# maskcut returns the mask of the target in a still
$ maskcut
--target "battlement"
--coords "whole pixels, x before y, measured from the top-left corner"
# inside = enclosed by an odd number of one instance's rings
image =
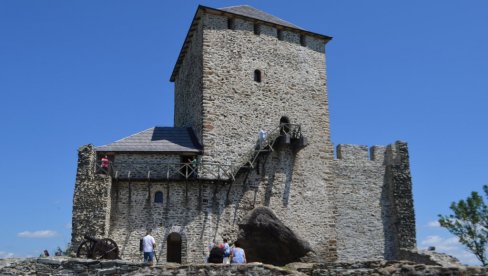
[[[340,144],[336,146],[336,160],[341,160],[368,161],[372,161],[386,164],[396,164],[400,162],[403,157],[399,153],[401,147],[405,147],[408,145],[402,141],[396,141],[395,143],[384,146],[376,145],[369,147],[366,145]]]

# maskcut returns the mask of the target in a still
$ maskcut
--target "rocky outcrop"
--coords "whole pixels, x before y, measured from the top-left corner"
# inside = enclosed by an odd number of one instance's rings
[[[269,208],[263,207],[258,207],[251,212],[243,221],[239,226],[240,230],[238,240],[241,245],[245,250],[248,261],[256,261],[276,265],[284,265],[289,263],[298,261],[312,251],[308,242],[302,240],[290,229],[279,220]]]
[[[421,264],[403,261],[395,262],[379,261],[344,263],[293,263],[283,267],[277,267],[260,263],[253,263],[242,265],[202,264],[179,265],[173,264],[157,265],[153,267],[144,264],[117,260],[113,261],[108,260],[104,261],[78,259],[62,257],[50,257],[50,258],[8,259],[0,259],[0,275],[182,275],[227,275],[231,276],[250,275],[258,276],[263,275],[288,275],[297,276],[312,275],[316,276],[347,275],[416,275],[420,276],[445,275],[468,275],[472,276],[488,274],[488,268],[469,266],[457,266],[447,267]]]
[[[406,249],[401,249],[399,252],[400,256],[398,257],[402,260],[406,260],[411,261],[417,263],[421,263],[431,265],[439,265],[445,267],[458,267],[462,265],[458,259],[452,256],[446,254],[433,251],[426,250]]]

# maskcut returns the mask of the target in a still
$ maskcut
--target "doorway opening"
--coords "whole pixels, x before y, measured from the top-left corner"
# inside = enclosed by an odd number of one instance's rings
[[[181,256],[182,242],[181,235],[177,233],[172,233],[168,235],[167,242],[167,262],[181,263]]]

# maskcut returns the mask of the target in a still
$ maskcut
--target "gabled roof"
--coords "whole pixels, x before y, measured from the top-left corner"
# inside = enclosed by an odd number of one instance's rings
[[[153,127],[119,140],[107,145],[95,147],[95,151],[108,152],[156,152],[179,153],[197,153],[201,152],[202,148],[198,142],[193,132],[192,128],[160,127]]]
[[[332,37],[308,31],[294,25],[277,17],[271,15],[247,5],[228,7],[217,9],[200,5],[199,5],[191,24],[188,32],[171,75],[170,81],[174,82],[177,74],[186,54],[195,31],[196,30],[202,14],[207,13],[223,15],[230,17],[240,18],[256,22],[262,24],[270,25],[281,29],[294,31],[298,33],[310,36],[322,40],[326,43],[333,38]]]
[[[241,5],[239,6],[234,6],[221,8],[218,10],[220,10],[228,12],[235,14],[242,15],[251,18],[257,19],[268,22],[297,29],[302,29],[297,26],[279,18],[264,12],[248,5]]]

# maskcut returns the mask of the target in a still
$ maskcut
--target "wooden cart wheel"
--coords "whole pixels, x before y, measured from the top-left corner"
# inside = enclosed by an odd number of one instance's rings
[[[105,238],[100,240],[95,244],[95,245],[93,253],[93,257],[96,259],[118,259],[119,255],[119,250],[117,244],[111,239]]]
[[[78,248],[76,257],[77,256],[79,258],[83,258],[87,259],[92,258],[92,250],[94,245],[95,244],[91,241],[86,240],[82,242]]]

